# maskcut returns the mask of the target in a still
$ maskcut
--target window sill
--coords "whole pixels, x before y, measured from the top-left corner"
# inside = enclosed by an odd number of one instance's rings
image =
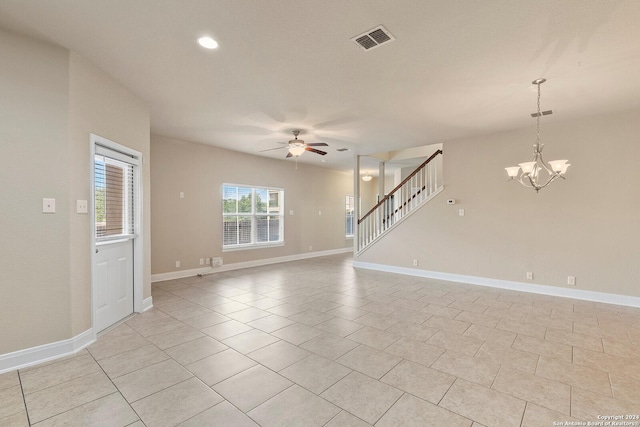
[[[230,252],[247,250],[280,247],[285,246],[285,242],[275,242],[273,243],[262,244],[240,245],[242,246],[224,247],[222,248],[222,252]]]

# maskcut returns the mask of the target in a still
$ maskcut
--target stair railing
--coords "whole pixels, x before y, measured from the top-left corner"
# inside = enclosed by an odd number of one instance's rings
[[[442,189],[442,185],[440,176],[442,168],[442,150],[438,150],[419,166],[408,176],[363,216],[358,221],[358,251],[362,251],[366,247],[381,236],[393,226]]]

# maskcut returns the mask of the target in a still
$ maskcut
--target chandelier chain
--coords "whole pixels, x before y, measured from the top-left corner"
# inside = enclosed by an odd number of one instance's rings
[[[537,83],[537,137],[536,141],[539,146],[540,140],[540,127],[541,109],[540,104],[541,90],[540,85],[541,87],[541,83]]]

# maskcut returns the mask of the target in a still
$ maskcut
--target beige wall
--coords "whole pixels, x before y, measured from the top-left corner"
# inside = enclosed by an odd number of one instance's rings
[[[70,152],[69,183],[70,198],[68,208],[71,213],[71,242],[70,247],[71,257],[73,328],[72,332],[74,336],[86,330],[91,325],[91,288],[90,284],[91,264],[91,233],[88,215],[74,214],[76,199],[88,199],[90,195],[90,151],[89,134],[92,133],[106,138],[140,152],[145,162],[141,167],[143,194],[143,227],[142,234],[144,242],[143,275],[143,298],[151,296],[150,211],[150,115],[146,105],[125,88],[80,55],[70,52],[69,140]]]
[[[367,182],[360,180],[360,194],[361,212],[361,216],[365,214],[372,208],[376,205],[379,188],[379,181],[378,177],[373,177],[371,181]]]
[[[313,252],[352,247],[352,239],[345,239],[345,196],[353,193],[352,175],[300,163],[296,171],[294,161],[277,160],[151,135],[151,146],[153,162],[151,171],[152,187],[151,201],[152,221],[152,274],[200,268],[199,258],[223,257],[225,264],[229,264],[308,253],[310,245]],[[222,253],[222,211],[221,192],[223,183],[277,187],[285,189],[285,246]],[[176,260],[181,262],[180,269],[175,267]],[[180,192],[184,192],[184,199],[179,198]],[[291,209],[295,215],[288,215]]]
[[[0,216],[3,229],[0,253],[0,354],[16,351],[71,338],[91,327],[90,231],[88,214],[75,214],[76,199],[89,200],[89,132],[93,132],[140,150],[149,157],[149,115],[147,109],[121,86],[77,55],[66,50],[0,30],[0,54],[3,64],[0,68],[0,142],[2,150],[0,157]],[[41,214],[43,197],[56,198],[56,214]],[[146,289],[149,294],[149,259],[146,260]]]
[[[566,181],[557,182],[537,193],[514,182],[507,182],[504,167],[531,160],[531,146],[535,139],[535,127],[488,136],[444,143],[444,191],[432,201],[359,257],[358,261],[412,268],[412,259],[419,259],[419,269],[523,282],[527,271],[535,273],[533,283],[565,287],[569,275],[576,276],[576,288],[625,295],[640,296],[638,250],[640,238],[640,169],[637,164],[640,157],[640,110],[610,116],[594,117],[559,124],[551,120],[543,121],[542,136],[547,160],[566,158],[571,162]],[[458,205],[445,205],[448,198],[457,198]],[[466,216],[458,216],[458,208],[466,209]]]
[[[69,182],[65,166],[68,161],[68,86],[69,52],[5,32],[0,31],[0,129],[0,222],[3,226],[0,248],[0,354],[71,337],[69,231]],[[56,198],[57,214],[42,214],[42,197]]]

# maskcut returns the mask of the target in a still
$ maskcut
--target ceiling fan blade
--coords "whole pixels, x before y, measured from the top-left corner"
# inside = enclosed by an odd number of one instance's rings
[[[308,151],[316,153],[317,154],[324,155],[328,154],[326,152],[312,148],[307,146],[306,148],[305,146],[305,150]]]
[[[275,147],[277,148],[272,148],[258,151],[261,152],[263,152],[270,151],[283,149],[288,147]]]
[[[310,146],[329,146],[327,145],[329,144],[325,143],[319,142],[321,143],[308,143],[305,145]]]
[[[285,158],[293,157],[293,155],[289,152],[286,156]]]

